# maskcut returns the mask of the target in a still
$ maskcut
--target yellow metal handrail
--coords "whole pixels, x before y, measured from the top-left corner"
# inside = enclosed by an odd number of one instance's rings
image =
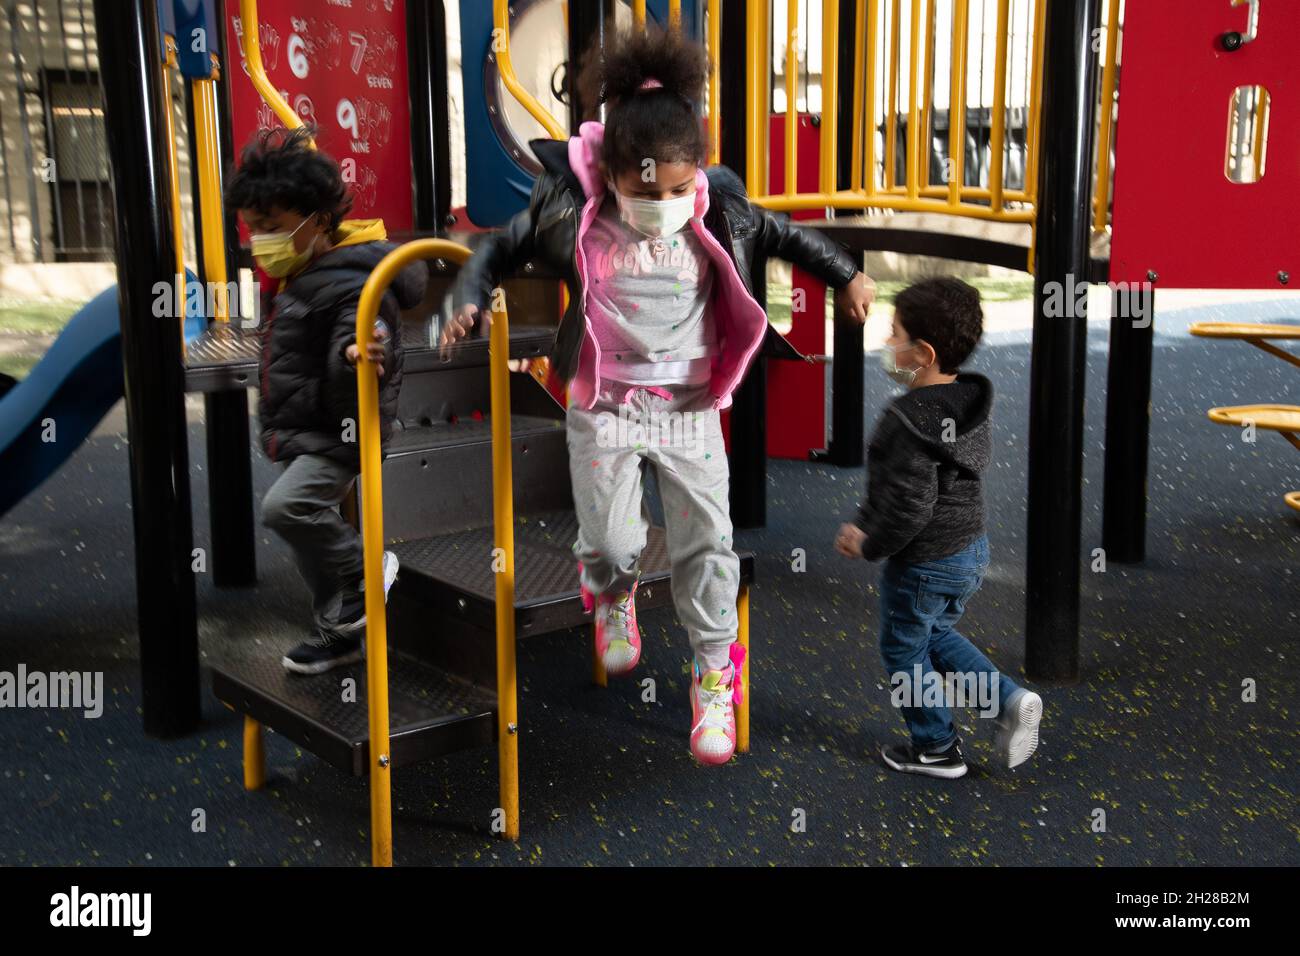
[[[1109,0],[1106,27],[1106,42],[1099,110],[1100,125],[1098,139],[1097,166],[1097,176],[1094,206],[1094,231],[1104,231],[1108,222],[1109,192],[1109,167],[1113,121],[1112,113],[1117,77],[1117,54],[1119,35],[1118,29],[1120,0]]]
[[[493,15],[494,23],[492,53],[496,58],[500,77],[507,89],[538,123],[542,125],[553,139],[565,139],[567,135],[562,127],[519,81],[515,73],[510,53],[509,0],[493,0]]]
[[[223,324],[229,322],[229,312],[221,170],[217,111],[216,79],[209,78],[191,80],[195,151],[194,162],[198,173],[199,187],[199,221],[203,224],[201,253],[204,269],[204,278],[214,293],[215,321]]]
[[[392,832],[386,609],[384,599],[382,557],[384,549],[380,430],[377,371],[367,357],[382,296],[401,270],[416,260],[443,259],[462,265],[471,255],[470,249],[443,239],[421,239],[404,244],[387,255],[374,269],[362,290],[357,311],[356,340],[360,353],[357,369],[365,589],[367,698],[368,702],[372,860],[375,866],[392,865]],[[495,545],[505,564],[496,577],[496,632],[500,797],[505,816],[505,836],[514,841],[519,836],[517,699],[514,624],[514,554],[509,379],[509,337],[506,311],[491,309],[490,358]]]
[[[167,165],[174,249],[175,276],[174,281],[180,290],[177,294],[182,303],[187,303],[184,254],[184,240],[179,171],[172,97],[173,91],[171,71],[177,64],[175,38],[169,34],[164,36],[165,48],[165,57],[161,72],[164,104],[163,131],[167,145]],[[188,308],[183,304],[179,311],[181,357],[186,358],[185,326]]]
[[[1037,189],[1047,0],[1027,0],[1030,35],[1021,48],[1026,56],[1025,166],[1021,188],[1008,188],[1006,181],[1011,45],[1012,0],[996,0],[987,186],[969,185],[965,181],[966,116],[972,16],[970,0],[952,0],[950,71],[946,83],[949,97],[948,166],[944,184],[929,183],[937,0],[857,0],[854,7],[851,167],[845,189],[838,184],[839,2],[822,0],[822,105],[818,186],[815,192],[798,190],[797,123],[798,46],[800,3],[786,0],[784,182],[774,188],[767,175],[771,67],[774,51],[769,35],[775,0],[748,4],[746,23],[746,150],[744,176],[752,202],[777,212],[824,208],[929,212],[1000,222],[1034,224]],[[1116,85],[1120,0],[1108,0],[1096,195],[1096,226],[1103,229],[1108,218],[1109,157],[1113,142],[1110,108]],[[711,22],[707,37],[711,60],[719,60],[721,31]],[[897,174],[901,114],[906,113],[903,181]],[[718,129],[718,98],[710,95],[710,131]],[[883,137],[883,155],[876,141],[878,131]],[[978,44],[983,45],[989,34],[979,34]]]
[[[288,129],[296,129],[303,126],[302,120],[284,99],[269,80],[261,57],[260,44],[260,25],[256,0],[240,0],[240,19],[243,38],[243,50],[250,78],[256,90]]]

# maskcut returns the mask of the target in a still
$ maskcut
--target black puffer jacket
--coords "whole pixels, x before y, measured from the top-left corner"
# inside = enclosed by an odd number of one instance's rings
[[[981,374],[961,373],[954,383],[916,388],[894,399],[881,417],[869,442],[867,494],[854,523],[867,534],[862,553],[869,561],[889,557],[910,563],[932,561],[957,553],[983,533],[986,524],[981,478],[991,459],[991,410],[993,395],[992,383]]]
[[[530,145],[543,168],[534,185],[528,209],[516,215],[498,231],[481,242],[471,260],[463,266],[452,294],[455,309],[468,302],[483,308],[490,302],[492,289],[525,262],[534,259],[565,282],[570,292],[569,305],[562,318],[551,358],[555,372],[567,382],[576,372],[586,324],[580,312],[583,298],[575,260],[579,216],[588,200],[580,179],[570,165],[568,142],[553,140],[533,140]],[[750,203],[738,175],[725,166],[713,166],[706,170],[711,203],[703,223],[733,259],[749,294],[753,295],[752,267],[759,254],[793,261],[837,290],[848,284],[858,272],[858,265],[847,251],[817,231],[794,226],[786,214],[773,213]],[[767,342],[768,354],[798,355],[769,326]]]
[[[395,245],[376,241],[340,246],[317,258],[263,306],[259,415],[263,448],[272,461],[283,461],[304,454],[319,454],[359,468],[359,436],[354,423],[349,441],[344,440],[345,420],[358,421],[357,372],[345,359],[346,347],[355,341],[356,315],[361,291],[372,270]],[[420,261],[403,269],[382,299],[379,315],[389,330],[379,391],[382,442],[387,443],[392,431],[402,376],[403,354],[400,339],[400,310],[413,307],[422,300],[427,280],[427,267]]]

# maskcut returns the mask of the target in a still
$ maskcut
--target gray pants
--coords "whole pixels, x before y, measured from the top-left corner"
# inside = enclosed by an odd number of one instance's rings
[[[338,624],[345,599],[358,595],[363,574],[363,546],[359,533],[343,519],[338,509],[357,473],[355,469],[320,455],[302,455],[290,460],[263,500],[262,523],[280,535],[293,549],[298,570],[312,593],[314,623],[317,628],[329,634]]]
[[[642,493],[642,474],[647,464],[655,468],[664,511],[674,604],[702,670],[723,669],[737,635],[736,604],[739,581],[739,559],[732,549],[732,526],[729,515],[729,472],[718,411],[712,409],[707,386],[671,386],[671,400],[640,386],[628,396],[629,384],[603,381],[595,406],[589,411],[570,406],[567,413],[567,440],[579,534],[573,550],[583,565],[583,584],[596,594],[628,590],[639,575],[639,558],[645,546],[649,520]]]

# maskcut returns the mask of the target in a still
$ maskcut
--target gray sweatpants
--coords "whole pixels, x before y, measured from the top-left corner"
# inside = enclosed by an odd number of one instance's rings
[[[311,591],[315,626],[328,634],[338,624],[345,599],[358,595],[363,574],[363,546],[359,533],[343,519],[338,509],[357,474],[356,470],[324,456],[307,454],[290,460],[263,500],[262,523],[278,533],[292,547],[299,572]]]
[[[707,386],[669,386],[670,400],[645,388],[605,380],[592,410],[570,406],[567,412],[567,440],[579,534],[573,550],[583,565],[583,583],[594,593],[629,590],[639,573],[639,558],[645,546],[649,520],[642,493],[642,476],[647,464],[655,468],[664,511],[674,604],[702,670],[723,669],[737,635],[736,604],[739,581],[739,560],[732,548],[732,526],[729,515],[729,471],[718,411],[712,409]]]

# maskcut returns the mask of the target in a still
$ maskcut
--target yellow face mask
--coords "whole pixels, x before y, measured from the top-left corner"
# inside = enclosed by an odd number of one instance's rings
[[[295,249],[293,240],[298,230],[311,219],[305,219],[290,233],[272,233],[250,235],[251,252],[259,267],[268,275],[275,278],[282,278],[296,273],[310,260],[315,241],[300,253]]]

